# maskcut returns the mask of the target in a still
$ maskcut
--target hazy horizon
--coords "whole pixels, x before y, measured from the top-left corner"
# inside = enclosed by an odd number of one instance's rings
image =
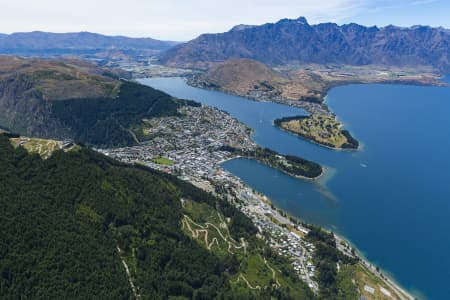
[[[340,25],[352,22],[368,26],[385,26],[390,24],[403,27],[422,25],[450,28],[450,21],[446,14],[450,9],[450,3],[440,0],[402,0],[396,1],[378,0],[374,1],[364,0],[332,0],[324,3],[308,0],[250,0],[245,2],[233,0],[226,3],[201,0],[189,1],[173,0],[148,2],[140,0],[129,0],[126,5],[116,0],[100,0],[95,2],[86,0],[72,1],[62,1],[44,0],[37,2],[29,0],[17,0],[13,2],[0,4],[1,11],[6,12],[0,20],[0,32],[7,34],[18,32],[42,31],[60,33],[85,31],[111,35],[119,35],[133,37],[149,37],[162,40],[185,41],[192,39],[203,33],[215,33],[224,32],[239,24],[259,25],[266,23],[272,23],[284,18],[295,19],[304,15],[310,23],[334,22]]]

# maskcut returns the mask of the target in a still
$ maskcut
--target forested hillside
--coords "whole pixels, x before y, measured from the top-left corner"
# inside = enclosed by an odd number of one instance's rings
[[[272,296],[282,299],[313,299],[312,292],[293,274],[289,263],[273,254],[263,258],[268,251],[262,242],[256,238],[256,230],[251,221],[231,205],[171,176],[139,166],[124,165],[83,147],[76,147],[70,152],[57,151],[45,161],[38,154],[30,154],[23,147],[14,148],[5,135],[0,135],[0,204],[2,211],[0,218],[0,299],[130,299],[136,296],[141,299],[167,299],[173,297],[180,299],[268,299]],[[219,247],[204,245],[187,233],[183,223],[187,219],[194,223],[204,221],[198,209],[192,211],[182,204],[187,202],[228,221],[225,226],[231,240],[241,241],[244,250],[224,251]],[[262,283],[267,279],[267,287],[252,289],[238,279],[244,277]],[[272,275],[269,264],[281,270]],[[272,276],[276,276],[275,281],[281,285],[274,285]],[[130,271],[127,275],[124,263]],[[130,278],[135,288],[131,289]]]
[[[193,106],[194,103],[176,99],[163,92],[125,80],[119,80],[121,76],[121,71],[101,69],[87,62],[76,60],[57,60],[27,59],[15,57],[0,56],[0,126],[26,136],[57,139],[73,139],[91,145],[100,146],[123,146],[137,144],[129,129],[146,118],[175,115],[179,106],[188,104]]]
[[[182,105],[200,105],[190,101],[185,101],[176,99],[164,93],[149,87],[123,80],[117,97],[113,99],[109,98],[79,99],[75,99],[60,101],[52,101],[51,106],[51,117],[58,121],[67,131],[70,138],[92,145],[101,146],[129,146],[137,143],[131,133],[131,128],[146,118],[177,115],[177,109]]]

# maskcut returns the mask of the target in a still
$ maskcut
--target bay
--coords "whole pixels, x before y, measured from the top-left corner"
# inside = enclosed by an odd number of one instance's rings
[[[260,145],[285,154],[294,154],[322,164],[327,168],[326,175],[316,182],[296,179],[251,160],[239,159],[226,162],[222,166],[256,189],[271,198],[275,205],[302,219],[331,229],[348,238],[362,253],[370,261],[392,275],[400,285],[422,298],[435,299],[446,299],[450,297],[450,287],[447,283],[450,276],[450,171],[450,88],[376,84],[343,86],[332,89],[327,97],[327,103],[345,125],[364,146],[358,151],[335,151],[312,143],[274,127],[273,120],[280,117],[306,114],[303,110],[273,103],[254,101],[217,92],[190,87],[181,78],[153,78],[140,81],[180,98],[190,99],[224,110],[254,129],[254,140]]]

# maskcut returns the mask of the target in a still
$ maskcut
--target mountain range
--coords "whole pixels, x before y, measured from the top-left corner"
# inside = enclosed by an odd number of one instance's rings
[[[303,16],[297,19],[283,19],[275,23],[269,23],[258,26],[242,25],[236,26],[228,32],[215,34],[204,34],[193,40],[176,46],[166,51],[161,57],[161,62],[170,66],[190,68],[207,69],[212,65],[233,58],[250,58],[273,66],[291,64],[304,64],[308,63],[327,64],[368,65],[372,64],[390,66],[430,66],[443,72],[450,70],[450,31],[443,28],[434,28],[426,26],[415,26],[407,28],[393,26],[379,27],[367,27],[353,23],[340,26],[334,23],[324,23],[311,26]]]
[[[109,50],[160,51],[164,51],[177,44],[177,42],[167,41],[162,41],[150,38],[133,38],[122,36],[108,36],[96,33],[86,32],[62,33],[54,33],[37,31],[29,32],[14,33],[9,35],[5,34],[0,34],[0,53],[7,54],[18,54],[33,55],[44,54],[48,55],[55,54],[77,54],[90,53]]]

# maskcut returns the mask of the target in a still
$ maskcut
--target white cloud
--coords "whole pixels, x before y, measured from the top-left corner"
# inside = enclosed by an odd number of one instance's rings
[[[368,0],[329,0],[325,1],[309,0],[231,0],[225,1],[195,0],[59,0],[1,0],[0,5],[0,31],[9,32],[39,30],[61,32],[86,30],[111,34],[123,34],[133,36],[150,36],[163,39],[184,40],[190,39],[204,32],[224,32],[236,24],[244,23],[249,24],[259,24],[276,21],[282,18],[296,18],[300,16],[305,16],[312,22],[332,21],[337,22],[345,20],[359,11]]]
[[[133,36],[150,36],[156,38],[169,40],[189,40],[205,32],[223,32],[238,24],[262,24],[268,22],[275,22],[282,18],[296,18],[304,15],[310,23],[329,22],[344,23],[356,20],[364,24],[375,24],[379,25],[392,23],[396,24],[409,25],[413,22],[448,26],[447,18],[443,14],[444,1],[434,0],[270,0],[0,0],[0,32],[12,32],[38,30],[58,32],[79,31],[83,30],[111,34],[119,34]],[[411,11],[415,6],[415,14],[409,15],[402,13],[407,10]],[[421,13],[426,7],[428,14]]]
[[[412,4],[413,5],[424,5],[434,3],[439,1],[437,0],[415,0],[417,1],[413,1]]]

